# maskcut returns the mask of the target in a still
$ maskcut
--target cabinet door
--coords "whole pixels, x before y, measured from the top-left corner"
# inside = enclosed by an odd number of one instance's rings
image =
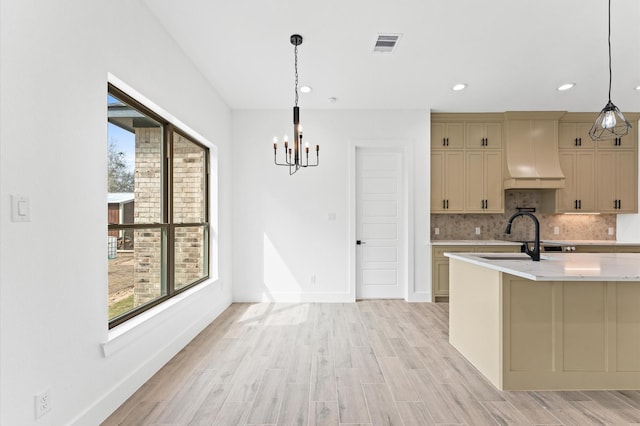
[[[578,146],[578,139],[576,127],[576,123],[559,123],[558,128],[558,145],[559,149],[576,149]]]
[[[561,149],[594,149],[595,146],[588,134],[592,124],[590,123],[559,123],[558,128],[558,147]]]
[[[596,145],[589,135],[589,132],[593,124],[594,123],[577,123],[576,128],[579,144],[578,148],[582,150],[588,149],[592,150],[596,148]]]
[[[484,123],[467,123],[466,128],[466,140],[465,147],[472,149],[480,149],[484,147],[484,140],[486,136],[485,127]]]
[[[450,213],[458,213],[464,211],[464,178],[465,174],[464,163],[464,155],[462,151],[451,151],[445,153],[444,173],[443,177],[445,197],[447,201],[446,205],[447,207],[446,211]]]
[[[597,182],[598,186],[597,191],[597,208],[599,212],[617,213],[616,204],[617,197],[616,188],[616,151],[599,151],[597,154]]]
[[[637,194],[638,190],[637,181],[637,165],[634,151],[604,150],[597,152],[597,182],[598,186],[597,197],[597,207],[600,212],[617,213],[633,213],[637,212]]]
[[[464,147],[464,131],[462,123],[431,123],[431,146],[435,149],[460,149]]]
[[[486,213],[490,213],[503,212],[503,201],[504,197],[502,167],[502,153],[498,151],[467,151],[466,156],[466,168],[465,205],[465,212]]]
[[[558,189],[556,194],[557,200],[556,212],[574,212],[577,207],[576,172],[576,154],[573,150],[568,152],[560,152],[559,157],[559,161],[561,169],[565,176],[565,187]]]
[[[465,146],[469,149],[502,149],[502,125],[499,123],[467,123],[466,128],[466,141]]]
[[[445,162],[444,160],[446,151],[442,150],[432,150],[431,155],[431,213],[440,213],[445,212],[445,203],[444,182],[443,183],[444,175],[444,166]]]
[[[635,136],[635,132],[632,131],[630,134],[617,138],[609,139],[598,142],[598,146],[602,148],[621,149],[631,149],[634,147],[634,143],[632,135]]]
[[[616,152],[616,191],[618,202],[618,206],[617,213],[633,213],[637,212],[637,202],[638,188],[637,184],[638,180],[636,170],[636,160],[634,152],[631,151],[627,152]]]
[[[576,154],[576,183],[575,187],[576,191],[576,197],[578,201],[578,209],[583,212],[592,212],[596,211],[596,187],[595,164],[595,153],[592,151],[578,151]]]
[[[431,213],[458,213],[463,211],[464,207],[463,199],[464,187],[464,157],[462,151],[433,150],[431,153]]]
[[[466,212],[484,212],[485,188],[485,183],[484,174],[485,170],[484,163],[484,151],[466,151],[466,167],[465,208]]]
[[[494,152],[485,152],[485,168],[484,172],[485,188],[485,211],[489,213],[502,213],[504,209],[503,168],[502,159],[502,153],[498,151]]]
[[[448,259],[445,261],[439,260],[434,262],[434,272],[433,295],[437,297],[438,296],[448,296],[449,292],[449,261]]]
[[[485,148],[494,149],[502,149],[502,125],[499,123],[486,123],[486,144]]]

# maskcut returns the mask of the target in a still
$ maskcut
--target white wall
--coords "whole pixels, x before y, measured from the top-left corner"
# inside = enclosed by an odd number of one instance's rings
[[[636,214],[623,214],[617,215],[616,232],[616,239],[620,241],[637,243],[640,242],[640,213]],[[640,197],[640,172],[638,177],[639,199]],[[631,124],[636,128],[640,125],[640,121]],[[639,157],[639,165],[640,163],[640,149],[638,153]],[[639,140],[640,138],[640,131],[639,133]]]
[[[231,302],[231,186],[231,122],[230,111],[143,6],[132,0],[91,1],[79,0],[2,0],[0,4],[0,86],[2,91],[0,105],[0,377],[0,423],[4,425],[63,424],[96,425]],[[219,276],[192,296],[188,296],[105,347],[111,354],[105,358],[102,345],[111,337],[107,327],[106,166],[106,88],[108,72],[115,75],[218,147],[220,182],[219,198],[220,210],[217,232],[220,247]],[[10,193],[30,197],[32,222],[10,223]],[[50,387],[53,410],[36,422],[34,418],[34,395]]]
[[[285,133],[293,137],[292,111],[233,111],[234,140],[233,167],[234,249],[233,253],[234,301],[353,301],[353,290],[350,275],[351,254],[353,250],[349,215],[354,214],[349,207],[350,142],[356,140],[407,140],[413,143],[413,179],[414,209],[413,213],[414,245],[414,283],[408,292],[409,300],[430,300],[429,219],[429,111],[309,111],[301,107],[301,118],[305,137],[312,144],[320,144],[320,167],[302,170],[290,177],[286,168],[273,165],[272,137],[278,136],[281,142]],[[316,285],[309,284],[310,274],[317,274]],[[336,221],[328,220],[329,213],[335,213]]]

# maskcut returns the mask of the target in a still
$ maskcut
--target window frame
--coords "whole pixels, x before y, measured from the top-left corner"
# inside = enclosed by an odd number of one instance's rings
[[[150,301],[108,320],[109,329],[113,328],[209,279],[211,270],[210,244],[211,246],[210,217],[210,171],[211,153],[209,148],[198,141],[186,131],[178,127],[137,100],[109,81],[107,94],[111,95],[160,123],[162,130],[162,139],[160,172],[162,185],[161,192],[161,213],[162,223],[118,224],[107,224],[107,231],[118,230],[126,230],[159,229],[162,235],[161,266],[161,289],[166,293]],[[203,166],[204,182],[202,193],[204,214],[203,222],[174,222],[173,202],[174,162],[174,133],[179,135],[203,150],[204,154]],[[175,275],[175,235],[176,229],[186,227],[199,227],[203,229],[203,276],[176,290]]]

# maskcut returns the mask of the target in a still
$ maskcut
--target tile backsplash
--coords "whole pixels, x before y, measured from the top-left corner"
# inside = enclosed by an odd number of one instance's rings
[[[541,192],[536,190],[522,191],[509,190],[505,192],[505,214],[431,214],[431,240],[486,240],[491,239],[514,240],[534,240],[534,222],[527,218],[517,218],[513,223],[511,235],[504,234],[506,224],[511,215],[517,211],[517,207],[532,207],[536,209],[535,215],[540,220],[540,238],[546,240],[615,240],[616,215],[592,214],[540,214]],[[476,235],[476,227],[480,227],[480,235]],[[609,235],[609,228],[613,228],[613,235]],[[434,234],[437,227],[439,231],[439,235]],[[553,233],[557,226],[558,234]]]

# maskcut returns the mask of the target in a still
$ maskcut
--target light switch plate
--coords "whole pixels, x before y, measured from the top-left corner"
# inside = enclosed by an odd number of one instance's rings
[[[24,196],[18,195],[11,195],[11,218],[12,222],[31,222],[30,211],[30,202],[29,198]]]

